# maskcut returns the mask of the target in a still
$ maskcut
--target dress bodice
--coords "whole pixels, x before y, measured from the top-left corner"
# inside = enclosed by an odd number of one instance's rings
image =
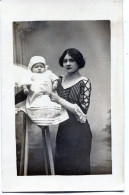
[[[90,102],[91,88],[91,84],[89,79],[83,77],[82,79],[81,79],[76,83],[70,87],[67,88],[63,88],[62,83],[62,76],[60,76],[60,78],[57,91],[59,96],[68,101],[71,103],[76,104],[80,107],[85,114],[87,113],[89,106]]]

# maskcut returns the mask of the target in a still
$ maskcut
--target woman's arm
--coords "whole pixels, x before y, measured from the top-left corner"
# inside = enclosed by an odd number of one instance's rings
[[[59,99],[57,103],[61,104],[63,107],[75,114],[76,114],[76,110],[75,112],[76,108],[76,104],[73,104],[64,99],[60,97],[59,98]]]
[[[62,98],[56,93],[58,92],[55,92],[51,94],[51,100],[62,105],[62,106],[73,113],[75,113],[75,104],[73,104]]]
[[[62,98],[56,93],[52,93],[51,96],[52,101],[54,101],[58,103],[68,110],[72,112],[76,116],[77,120],[83,123],[85,123],[86,119],[87,119],[87,115],[85,115],[77,104],[73,104]]]
[[[86,113],[87,113],[90,103],[91,89],[91,83],[89,79],[85,80],[83,80],[83,84],[81,85],[80,90],[79,100],[81,107],[84,111]]]
[[[52,100],[60,104],[65,108],[70,111],[76,116],[77,120],[81,122],[85,122],[87,118],[87,114],[86,116],[89,106],[90,102],[91,88],[91,83],[89,79],[84,79],[83,82],[80,87],[80,93],[78,98],[79,98],[78,100],[80,104],[80,108],[77,104],[73,104],[60,97],[59,97],[57,93],[53,93],[52,98]]]

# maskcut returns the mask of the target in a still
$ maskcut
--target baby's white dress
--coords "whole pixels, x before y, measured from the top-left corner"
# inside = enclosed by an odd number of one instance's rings
[[[26,78],[22,84],[24,85],[28,85],[30,87],[29,92],[29,93],[26,100],[23,102],[18,105],[20,105],[20,109],[26,113],[35,124],[44,126],[51,125],[55,125],[68,119],[69,118],[67,112],[61,105],[56,103],[57,102],[52,102],[50,98],[50,94],[52,93],[52,83],[56,80],[58,80],[58,77],[49,70],[45,70],[47,71],[43,73],[33,73],[27,77]]]

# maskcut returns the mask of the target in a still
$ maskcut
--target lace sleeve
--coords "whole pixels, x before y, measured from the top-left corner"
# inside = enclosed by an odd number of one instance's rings
[[[91,88],[91,83],[89,79],[85,80],[83,80],[83,84],[81,85],[80,92],[79,101],[82,107],[83,108],[84,108],[86,113],[87,113],[90,103]]]

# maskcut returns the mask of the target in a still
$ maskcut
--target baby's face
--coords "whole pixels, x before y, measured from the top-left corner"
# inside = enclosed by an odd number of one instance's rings
[[[38,63],[34,64],[32,68],[32,72],[37,73],[42,73],[46,71],[45,66],[45,65],[41,63]]]

